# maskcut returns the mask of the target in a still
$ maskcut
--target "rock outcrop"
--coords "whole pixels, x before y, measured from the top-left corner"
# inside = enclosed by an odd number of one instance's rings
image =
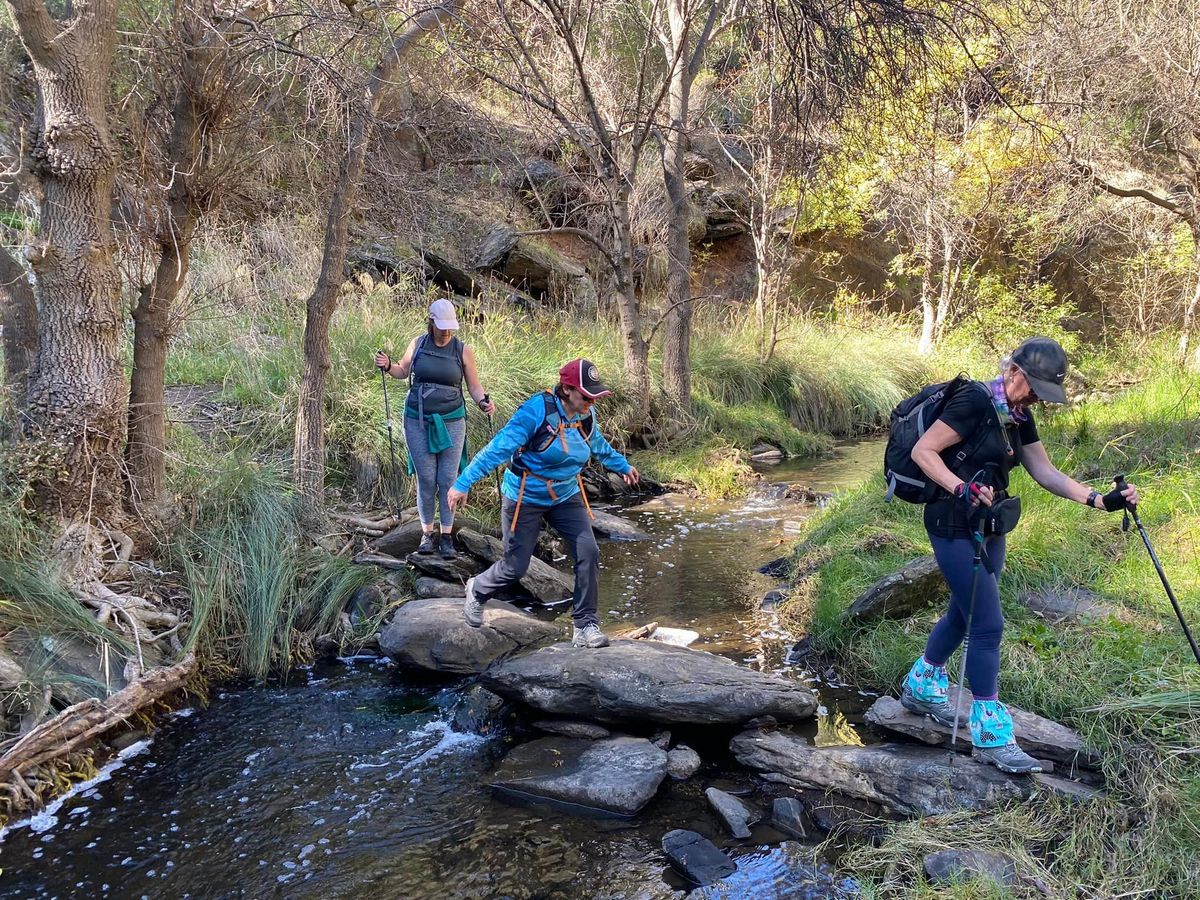
[[[483,673],[483,683],[497,693],[522,702],[545,713],[586,718],[605,723],[711,725],[738,726],[758,716],[771,715],[781,721],[795,721],[812,716],[817,700],[797,682],[744,669],[725,659],[708,653],[647,641],[618,641],[601,650],[581,650],[561,643],[499,663]]]
[[[381,651],[400,666],[448,674],[474,674],[482,671],[493,662],[526,649],[561,633],[559,626],[541,621],[511,605],[500,601],[489,601],[484,612],[484,625],[478,629],[468,626],[462,618],[462,601],[449,598],[414,600],[402,605],[381,633],[379,641]]]
[[[884,577],[868,588],[846,609],[845,617],[860,622],[865,622],[883,618],[904,618],[937,602],[943,601],[947,595],[947,587],[934,557],[929,555],[912,561],[899,570]]]

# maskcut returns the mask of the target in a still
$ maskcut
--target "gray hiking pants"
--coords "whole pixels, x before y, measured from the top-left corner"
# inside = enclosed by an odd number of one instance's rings
[[[581,628],[589,624],[597,624],[599,549],[592,531],[591,520],[579,494],[565,501],[547,508],[522,502],[515,533],[511,527],[515,502],[507,497],[503,499],[501,514],[504,537],[504,557],[476,577],[473,585],[476,598],[481,602],[515,584],[525,575],[534,551],[543,519],[560,534],[575,562],[574,604],[572,613],[575,626]]]
[[[448,530],[453,522],[453,513],[448,504],[447,494],[457,477],[465,439],[466,418],[445,422],[451,441],[451,447],[437,454],[428,453],[427,427],[419,419],[404,416],[404,432],[409,455],[412,461],[417,485],[417,504],[420,521],[426,530],[434,523],[435,499],[439,507],[441,527]]]

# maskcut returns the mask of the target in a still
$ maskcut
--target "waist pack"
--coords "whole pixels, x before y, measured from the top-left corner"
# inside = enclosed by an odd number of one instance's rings
[[[995,503],[984,512],[983,525],[983,535],[1004,535],[1012,531],[1019,521],[1022,510],[1020,497],[1009,497]]]

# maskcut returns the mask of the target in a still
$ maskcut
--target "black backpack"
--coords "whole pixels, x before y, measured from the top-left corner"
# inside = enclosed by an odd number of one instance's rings
[[[555,396],[552,391],[543,391],[544,411],[543,420],[527,443],[516,450],[509,465],[517,472],[527,469],[519,459],[524,454],[541,454],[558,438],[563,421],[559,412]],[[573,427],[578,427],[585,439],[590,440],[595,424],[594,414],[590,413]]]
[[[897,405],[891,414],[889,438],[885,449],[884,466],[884,477],[887,484],[886,503],[896,497],[910,503],[921,504],[928,503],[946,494],[942,487],[928,478],[911,456],[914,446],[932,424],[942,413],[946,405],[959,391],[972,386],[986,391],[988,387],[961,374],[951,381],[931,385]],[[954,470],[973,455],[980,438],[987,438],[985,427],[981,427],[972,440],[964,440],[954,458],[946,460],[949,467]]]

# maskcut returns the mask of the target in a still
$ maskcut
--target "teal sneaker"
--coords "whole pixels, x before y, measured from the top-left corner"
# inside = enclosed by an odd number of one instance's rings
[[[944,666],[934,666],[926,662],[922,654],[914,664],[905,678],[900,699],[902,706],[910,711],[919,715],[927,715],[943,725],[953,726],[954,711],[948,701],[948,676]]]
[[[1015,742],[1011,715],[1004,704],[997,700],[974,700],[969,717],[969,724],[973,747],[972,756],[976,759],[993,765],[1004,772],[1012,774],[1027,774],[1040,773],[1043,769],[1038,761],[1024,752]]]

